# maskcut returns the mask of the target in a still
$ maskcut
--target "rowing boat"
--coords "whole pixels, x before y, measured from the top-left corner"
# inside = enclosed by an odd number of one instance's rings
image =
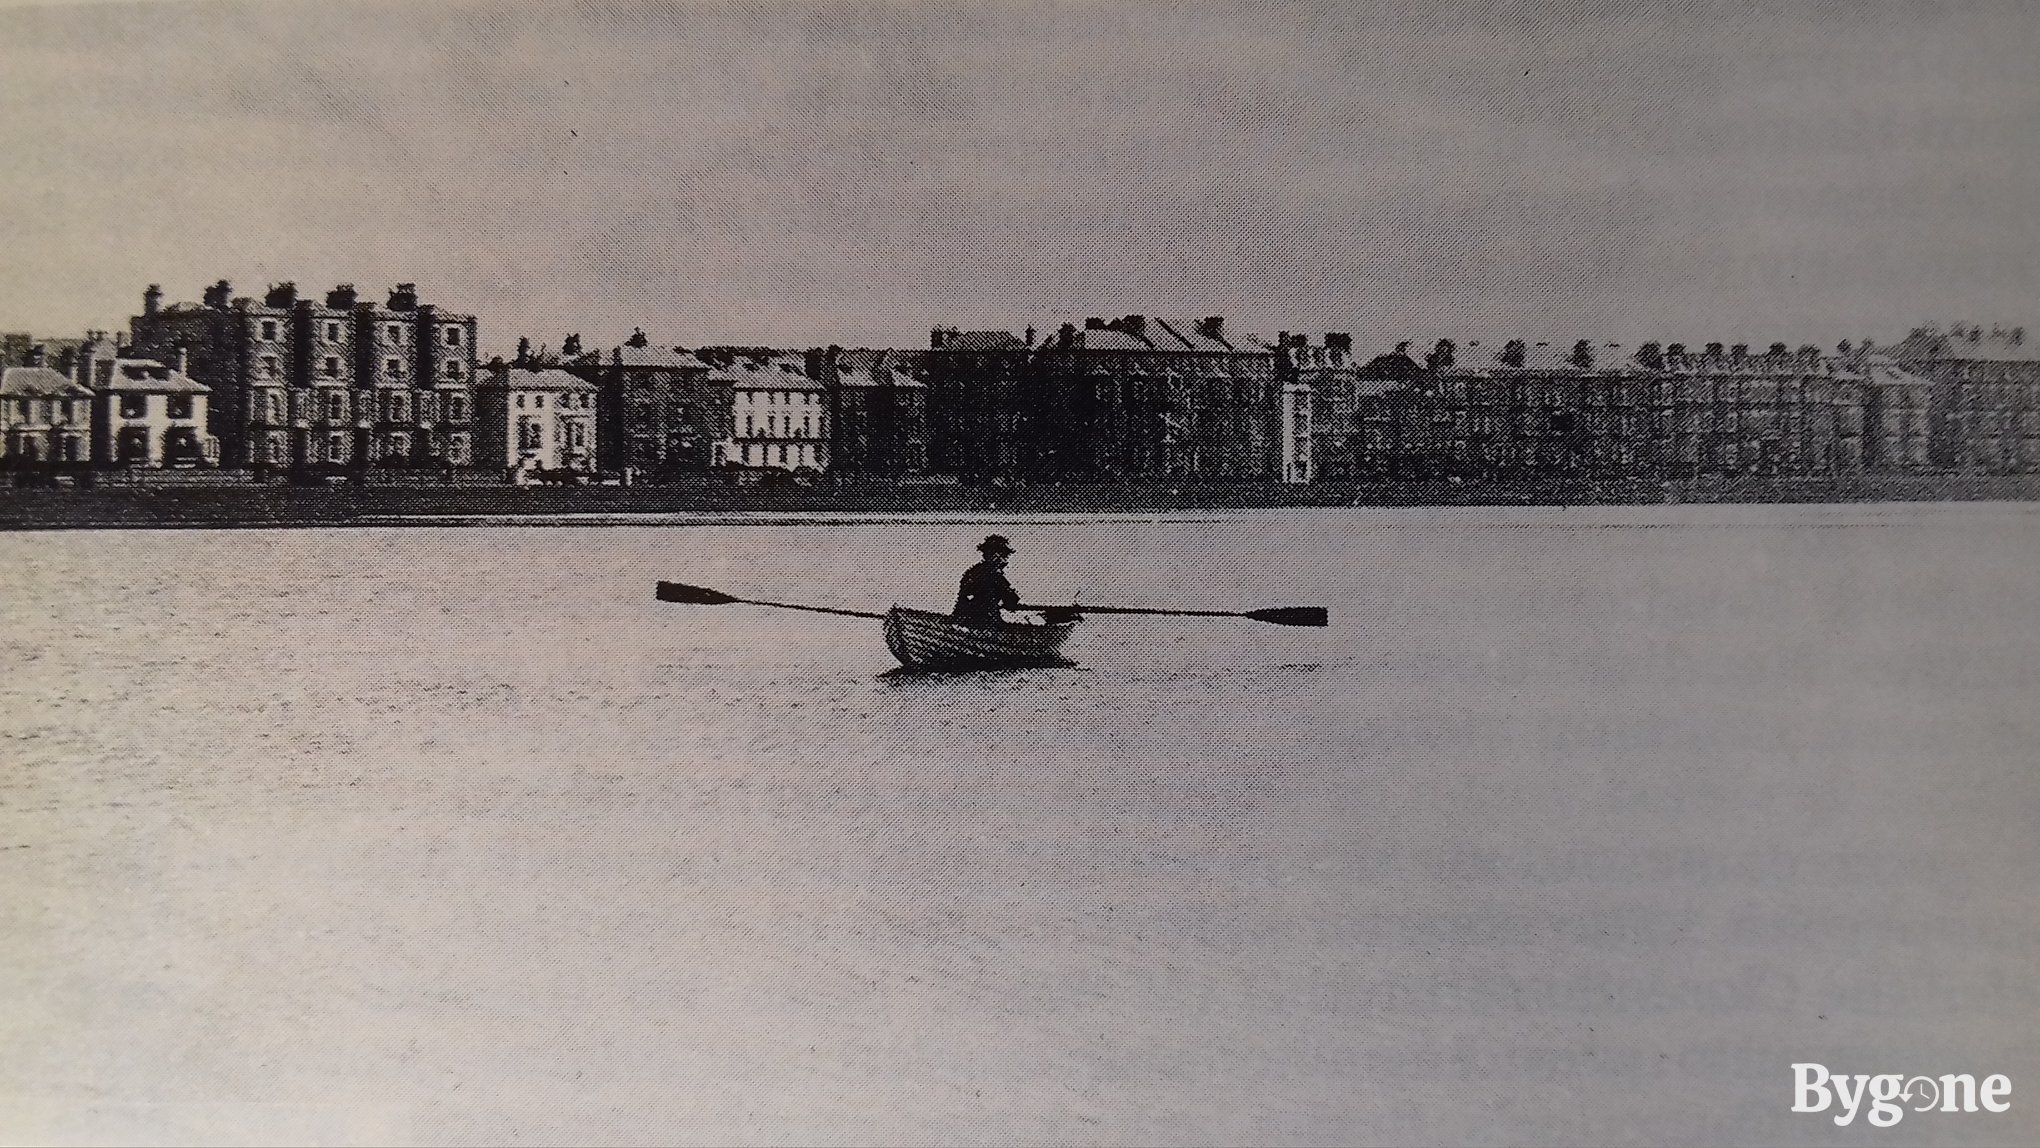
[[[894,606],[884,617],[884,635],[888,648],[904,666],[917,669],[971,670],[1071,665],[1059,650],[1077,624],[1075,620],[1060,620],[1037,624],[1005,622],[966,622],[948,615]]]

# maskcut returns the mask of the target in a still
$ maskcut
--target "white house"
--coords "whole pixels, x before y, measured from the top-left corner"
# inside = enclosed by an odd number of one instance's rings
[[[9,367],[0,376],[0,457],[22,464],[49,462],[84,462],[90,459],[90,440],[92,392],[56,370],[40,365]]]
[[[528,481],[537,470],[594,473],[598,464],[596,441],[598,387],[587,380],[558,368],[531,369],[493,364],[476,389],[476,465],[503,467],[515,481]]]
[[[92,371],[97,411],[93,421],[95,458],[99,461],[128,466],[156,468],[177,465],[216,465],[219,459],[218,441],[207,432],[210,388],[176,369],[153,359],[119,358],[94,364]]]
[[[826,386],[807,375],[802,360],[791,356],[761,356],[742,359],[711,374],[710,381],[729,387],[732,404],[732,437],[716,444],[716,465],[754,469],[793,470],[822,470],[828,467],[829,416]]]

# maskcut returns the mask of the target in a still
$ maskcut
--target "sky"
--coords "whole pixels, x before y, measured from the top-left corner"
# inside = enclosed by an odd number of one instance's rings
[[[1479,4],[1305,0],[762,3],[175,0],[121,4],[0,0],[0,328],[52,335],[124,326],[149,282],[184,300],[223,277],[245,295],[286,279],[306,290],[416,282],[426,300],[480,316],[485,346],[559,342],[568,331],[607,347],[642,325],[658,342],[925,346],[931,325],[1017,330],[1099,315],[1226,316],[1231,331],[1352,331],[1366,350],[1409,338],[1792,343],[1898,337],[1918,321],[1959,319],[2040,327],[2040,4],[1783,0],[1500,0]]]

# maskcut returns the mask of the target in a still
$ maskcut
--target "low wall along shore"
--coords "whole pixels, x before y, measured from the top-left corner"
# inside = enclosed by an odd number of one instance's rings
[[[543,488],[492,486],[391,486],[308,488],[230,484],[102,485],[95,489],[0,488],[0,529],[334,525],[390,525],[408,520],[687,512],[972,513],[991,515],[1302,506],[1434,506],[1602,504],[2040,500],[2040,476],[1884,476],[1820,479],[1739,478],[1666,482],[1507,482],[1391,481],[1302,485],[1122,483],[999,488],[947,485],[858,485],[787,489],[737,488],[722,485]]]

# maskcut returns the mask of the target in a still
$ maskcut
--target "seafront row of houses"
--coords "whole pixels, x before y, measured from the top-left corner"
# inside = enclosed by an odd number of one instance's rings
[[[1094,317],[1044,333],[932,328],[927,347],[907,349],[659,346],[641,331],[603,352],[570,335],[560,348],[481,358],[477,318],[425,302],[405,283],[378,301],[344,285],[314,297],[285,282],[249,298],[221,280],[192,302],[168,303],[152,284],[123,338],[96,330],[75,341],[0,337],[0,461],[23,476],[98,469],[219,468],[255,478],[408,472],[428,479],[660,481],[699,477],[1020,483],[1162,479],[1302,483],[1384,476],[1583,474],[1640,477],[1886,473],[2027,473],[2040,471],[2040,355],[2021,327],[1921,326],[1893,344],[1749,345],[1437,342],[1357,354],[1349,334],[1238,336],[1220,318]]]

